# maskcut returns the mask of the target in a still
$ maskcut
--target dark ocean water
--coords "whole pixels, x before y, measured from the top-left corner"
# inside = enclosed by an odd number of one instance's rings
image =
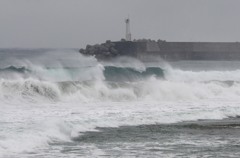
[[[75,49],[0,49],[0,154],[1,158],[28,157],[44,157],[48,158],[55,157],[179,157],[239,157],[240,109],[240,61],[183,61],[167,62],[143,63],[135,59],[123,57],[107,63],[99,62],[93,57],[83,57]]]

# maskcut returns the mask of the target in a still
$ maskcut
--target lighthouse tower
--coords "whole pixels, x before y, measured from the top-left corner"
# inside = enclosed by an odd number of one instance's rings
[[[126,28],[126,41],[131,41],[131,37],[130,28],[130,21],[129,16],[126,20],[125,18]]]

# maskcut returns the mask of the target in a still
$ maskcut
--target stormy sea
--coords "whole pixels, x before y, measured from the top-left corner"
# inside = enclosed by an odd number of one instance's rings
[[[150,62],[142,62],[136,59],[126,57],[122,57],[109,62],[99,62],[93,57],[85,57],[73,49],[0,49],[0,158],[51,158],[100,157],[185,157],[240,157],[240,61],[175,61],[167,62],[160,59]]]

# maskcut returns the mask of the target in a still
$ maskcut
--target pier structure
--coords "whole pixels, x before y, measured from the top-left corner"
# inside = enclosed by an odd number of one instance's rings
[[[149,39],[131,40],[130,23],[130,19],[129,17],[125,19],[126,27],[126,35],[125,40],[118,41],[112,42],[108,40],[105,43],[93,45],[87,45],[85,49],[81,49],[78,51],[84,55],[90,55],[94,56],[98,59],[103,60],[108,60],[116,57],[123,56],[128,56],[136,58],[142,61],[151,62],[155,60],[160,58],[167,61],[188,60],[207,60],[224,61],[228,61],[235,60],[240,61],[240,42],[168,42],[164,40],[157,40],[157,41]]]

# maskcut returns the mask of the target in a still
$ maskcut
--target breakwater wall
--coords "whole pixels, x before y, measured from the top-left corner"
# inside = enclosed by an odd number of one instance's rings
[[[144,61],[151,60],[157,57],[159,57],[165,60],[240,60],[240,42],[175,42],[157,41],[153,41],[147,40],[149,41],[131,41],[107,42],[101,45],[87,46],[88,48],[80,50],[81,53],[87,55],[95,55],[99,59],[110,59],[117,56],[129,56],[137,58]]]

